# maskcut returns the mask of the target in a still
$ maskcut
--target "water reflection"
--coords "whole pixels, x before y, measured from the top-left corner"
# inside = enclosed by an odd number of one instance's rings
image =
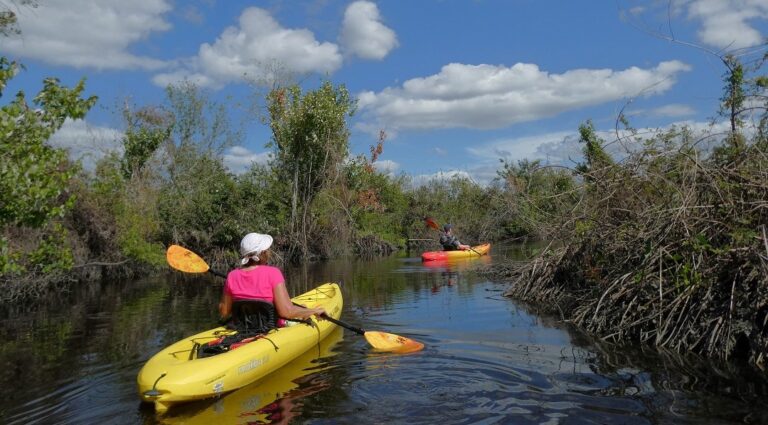
[[[458,284],[463,273],[488,265],[492,262],[491,257],[487,255],[480,257],[476,257],[447,259],[423,262],[421,266],[433,272],[433,275],[440,278],[433,281],[431,291],[434,293],[438,292],[442,287],[451,287]]]
[[[426,343],[426,350],[406,356],[375,352],[361,336],[341,329],[316,350],[255,384],[214,400],[187,405],[160,418],[137,399],[135,379],[139,369],[150,356],[173,341],[207,328],[216,321],[215,307],[222,289],[219,281],[202,278],[189,279],[176,274],[135,282],[108,282],[81,288],[64,297],[29,309],[6,309],[0,313],[0,361],[6,366],[0,370],[0,423],[128,423],[422,423],[426,424],[499,423],[617,423],[624,424],[675,423],[703,424],[768,423],[768,390],[763,376],[734,364],[721,365],[676,354],[609,345],[594,341],[560,322],[501,296],[506,286],[483,279],[474,271],[485,262],[516,255],[523,249],[495,246],[491,256],[444,264],[425,264],[416,256],[310,264],[285,271],[291,293],[297,294],[326,281],[341,281],[345,299],[343,320],[364,329],[397,333]]]

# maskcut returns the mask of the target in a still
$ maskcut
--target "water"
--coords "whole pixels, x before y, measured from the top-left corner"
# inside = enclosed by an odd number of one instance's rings
[[[425,351],[406,355],[376,353],[361,336],[341,329],[297,361],[263,380],[218,399],[187,404],[158,417],[150,406],[139,403],[135,382],[138,370],[154,352],[174,341],[215,324],[220,282],[206,278],[186,279],[178,273],[139,281],[93,285],[28,311],[12,310],[3,313],[0,352],[0,423],[15,424],[293,423],[426,424],[679,424],[768,423],[767,385],[760,376],[736,365],[713,366],[709,362],[641,349],[603,346],[549,317],[537,315],[503,296],[504,284],[489,281],[473,271],[477,266],[519,254],[496,248],[490,257],[447,264],[422,264],[418,256],[330,262],[285,271],[291,293],[298,294],[324,281],[341,281],[346,299],[343,320],[360,327],[408,336],[426,344]]]

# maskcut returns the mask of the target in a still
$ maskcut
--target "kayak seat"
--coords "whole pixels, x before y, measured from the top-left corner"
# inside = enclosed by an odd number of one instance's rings
[[[229,326],[235,329],[240,333],[245,335],[264,334],[278,327],[278,316],[276,309],[272,303],[261,300],[235,300],[232,305],[232,317]]]
[[[238,332],[200,345],[196,350],[198,358],[210,357],[233,350],[251,341],[264,336],[273,329],[277,328],[277,321],[278,315],[273,304],[262,300],[235,300],[232,304],[232,313],[229,319],[224,323],[228,328]]]

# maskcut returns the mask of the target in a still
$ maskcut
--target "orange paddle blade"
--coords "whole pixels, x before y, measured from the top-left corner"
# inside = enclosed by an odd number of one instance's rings
[[[440,228],[438,224],[431,218],[429,217],[424,218],[426,225],[434,229],[439,230],[440,230]]]
[[[390,351],[400,353],[407,353],[419,351],[424,348],[424,344],[406,337],[388,333],[375,331],[366,331],[364,336],[371,346],[382,351]]]
[[[184,272],[195,273],[203,273],[208,271],[209,267],[207,263],[195,253],[187,249],[177,245],[171,245],[167,250],[166,256],[168,264],[173,268]]]

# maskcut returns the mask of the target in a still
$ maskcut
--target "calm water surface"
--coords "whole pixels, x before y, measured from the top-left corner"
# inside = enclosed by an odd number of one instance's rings
[[[339,329],[319,346],[269,377],[218,399],[187,404],[160,417],[139,401],[134,382],[139,369],[152,354],[174,341],[214,325],[221,283],[204,277],[191,279],[176,274],[138,281],[94,285],[64,296],[64,300],[25,310],[3,311],[0,381],[0,423],[15,424],[186,424],[241,423],[382,424],[703,424],[768,423],[768,389],[762,378],[735,365],[717,365],[669,354],[603,346],[566,327],[553,318],[541,317],[501,295],[505,286],[476,274],[476,266],[517,256],[516,249],[493,248],[490,258],[446,264],[422,264],[418,256],[365,260],[336,261],[286,271],[290,292],[296,295],[324,281],[340,281],[344,290],[345,310],[342,319],[357,326],[409,336],[426,344],[425,351],[407,355],[376,353],[359,335]]]

